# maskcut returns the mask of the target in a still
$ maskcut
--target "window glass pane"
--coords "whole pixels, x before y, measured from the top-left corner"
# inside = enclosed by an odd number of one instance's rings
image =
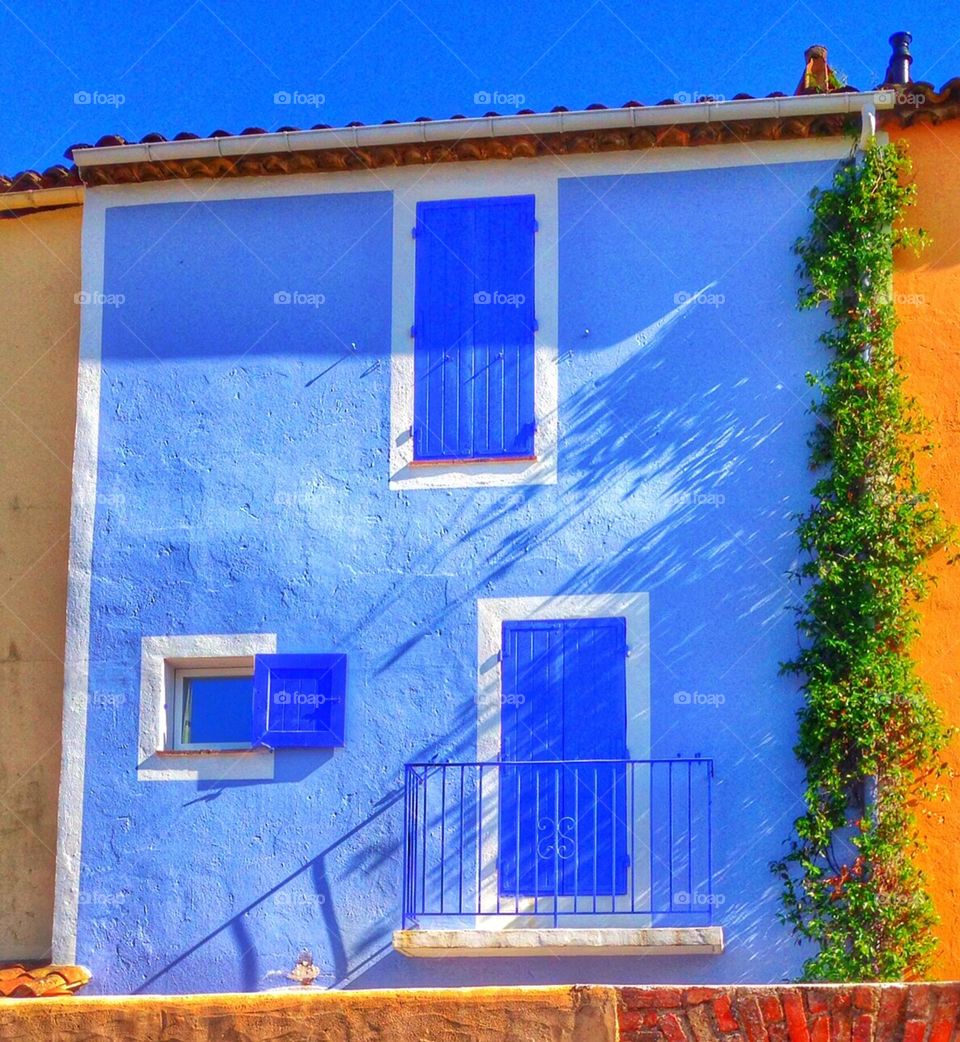
[[[252,736],[252,677],[211,677],[189,677],[184,679],[184,706],[182,740],[185,744],[223,743],[250,744]]]

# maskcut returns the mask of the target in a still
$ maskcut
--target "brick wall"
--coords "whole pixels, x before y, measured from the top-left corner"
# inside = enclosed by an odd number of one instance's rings
[[[960,1007],[960,983],[932,983],[928,984],[834,986],[752,986],[619,988],[618,993],[618,1016],[621,1042],[819,1042],[949,1042],[958,1037],[958,1011]]]

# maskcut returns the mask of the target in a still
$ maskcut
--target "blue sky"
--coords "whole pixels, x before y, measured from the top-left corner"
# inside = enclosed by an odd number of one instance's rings
[[[133,140],[152,130],[166,134],[323,123],[481,114],[488,109],[583,107],[596,100],[614,106],[631,98],[648,103],[679,95],[791,92],[799,79],[806,45],[824,42],[833,65],[861,90],[880,82],[889,54],[887,36],[900,28],[914,32],[915,78],[941,83],[960,72],[960,13],[945,17],[946,7],[860,0],[823,4],[808,0],[768,3],[716,0],[712,3],[605,0],[514,0],[508,3],[431,0],[332,0],[321,2],[182,0],[57,0],[0,0],[0,31],[4,52],[0,77],[4,114],[0,129],[0,171],[7,173],[59,163],[67,146],[114,132]]]

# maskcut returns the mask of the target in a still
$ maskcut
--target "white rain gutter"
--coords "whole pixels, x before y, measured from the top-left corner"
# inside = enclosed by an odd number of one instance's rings
[[[877,126],[877,107],[873,104],[866,104],[861,110],[861,132],[858,144],[858,150],[864,151],[876,134]]]
[[[341,148],[360,149],[376,146],[390,146],[576,132],[842,114],[859,115],[864,123],[875,120],[876,111],[895,107],[895,91],[873,91],[737,100],[582,111],[439,120],[397,124],[293,131],[188,140],[93,147],[75,150],[73,160],[80,169],[120,164],[157,163],[182,160],[302,152]]]
[[[67,186],[69,187],[46,188],[0,193],[0,212],[51,207],[82,205],[84,198],[84,188],[80,186]]]

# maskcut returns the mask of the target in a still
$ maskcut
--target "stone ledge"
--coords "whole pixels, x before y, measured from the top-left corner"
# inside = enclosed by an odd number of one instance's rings
[[[617,1035],[615,988],[598,986],[437,989],[324,992],[308,988],[282,995],[272,993],[181,996],[81,997],[24,1000],[0,999],[0,1038],[5,1042],[211,1042],[352,1042],[371,1039],[380,1042],[517,1042],[615,1042]]]
[[[394,931],[393,948],[404,956],[429,958],[464,957],[598,956],[704,955],[722,953],[724,945],[723,930],[719,926],[675,928],[571,928],[480,930],[435,930],[425,929]]]

